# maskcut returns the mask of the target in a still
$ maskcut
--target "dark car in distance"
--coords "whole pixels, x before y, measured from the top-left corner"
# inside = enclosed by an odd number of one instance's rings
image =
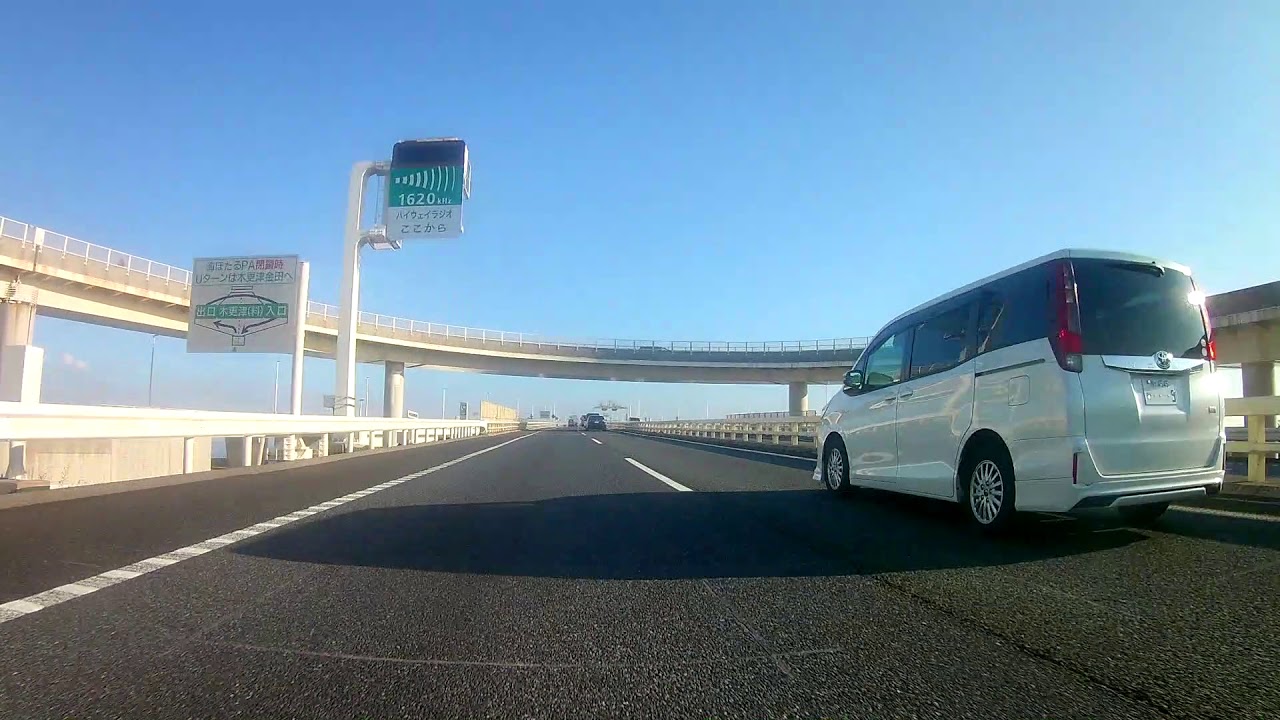
[[[590,413],[585,416],[583,424],[583,429],[588,431],[593,430],[599,430],[603,431],[607,430],[605,418],[601,415],[597,413]]]

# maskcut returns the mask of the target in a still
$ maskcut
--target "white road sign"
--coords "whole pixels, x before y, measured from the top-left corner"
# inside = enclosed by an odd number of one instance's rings
[[[298,286],[299,262],[297,255],[209,258],[196,259],[193,267],[187,351],[191,353],[292,353],[298,324],[305,322],[305,310],[299,307]]]

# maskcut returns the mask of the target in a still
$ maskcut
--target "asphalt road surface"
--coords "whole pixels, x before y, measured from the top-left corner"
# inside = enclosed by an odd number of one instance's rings
[[[571,718],[1225,718],[1280,718],[1280,515],[1190,508],[1172,510],[1155,530],[1127,528],[1116,518],[1028,517],[1012,538],[993,540],[971,531],[950,505],[869,492],[839,498],[814,487],[810,462],[610,433],[544,431],[423,447],[264,474],[0,510],[0,718]]]

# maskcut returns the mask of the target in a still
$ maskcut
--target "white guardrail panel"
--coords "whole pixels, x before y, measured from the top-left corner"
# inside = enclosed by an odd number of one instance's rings
[[[482,434],[517,429],[519,423],[499,421],[409,419],[312,415],[294,415],[158,409],[108,406],[88,406],[0,402],[0,440],[151,438],[178,438],[310,435],[448,429],[471,431],[466,434]]]
[[[713,442],[718,440],[798,448],[816,448],[815,435],[821,418],[813,416],[787,416],[778,418],[746,420],[742,419],[671,421],[651,421],[612,423],[611,427],[667,436],[703,439]]]

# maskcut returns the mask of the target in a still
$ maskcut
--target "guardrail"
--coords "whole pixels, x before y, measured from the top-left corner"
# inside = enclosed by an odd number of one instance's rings
[[[220,437],[249,441],[259,438],[282,438],[287,451],[283,459],[296,459],[311,449],[318,457],[329,454],[331,440],[338,440],[347,453],[355,449],[354,436],[367,436],[368,447],[409,445],[519,430],[517,421],[441,420],[223,412],[104,406],[89,406],[0,402],[0,440],[19,442],[38,440],[89,440],[147,438],[184,438],[183,472],[193,472],[194,439]],[[244,465],[253,464],[253,454],[246,450],[241,454]]]
[[[797,415],[786,411],[763,412],[747,413],[734,413],[725,415],[725,420],[731,421],[740,420],[775,419],[783,418],[806,417],[815,417],[819,414],[817,410],[806,410]]]
[[[1228,417],[1245,417],[1247,420],[1246,441],[1227,440],[1227,452],[1247,454],[1248,462],[1246,480],[1251,483],[1269,483],[1266,473],[1266,459],[1280,453],[1280,442],[1269,441],[1268,429],[1264,423],[1267,416],[1280,415],[1280,396],[1270,396],[1233,399],[1227,399],[1225,412]]]
[[[770,445],[788,449],[791,453],[816,451],[816,432],[821,418],[814,416],[787,416],[778,418],[755,420],[736,419],[677,421],[645,421],[610,424],[612,428],[662,436],[687,437],[729,444]]]

